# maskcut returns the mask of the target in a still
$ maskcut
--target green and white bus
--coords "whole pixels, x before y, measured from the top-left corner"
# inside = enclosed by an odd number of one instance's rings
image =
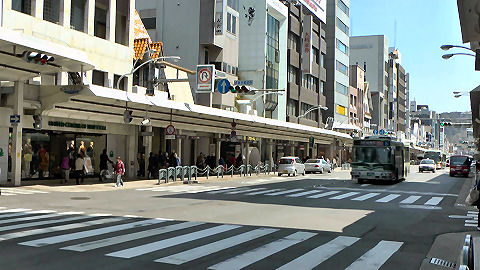
[[[405,179],[410,171],[410,161],[409,144],[398,141],[395,137],[381,136],[371,136],[361,139],[354,139],[352,155],[351,174],[352,180],[357,183],[361,183],[367,180],[375,180],[398,181],[402,179]]]

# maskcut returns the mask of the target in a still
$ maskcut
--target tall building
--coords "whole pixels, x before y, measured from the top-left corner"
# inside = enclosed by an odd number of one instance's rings
[[[373,106],[372,119],[372,124],[379,129],[387,129],[388,127],[389,114],[388,91],[388,68],[389,64],[388,45],[388,40],[386,36],[382,35],[375,35],[373,36],[356,36],[350,38],[350,62],[363,67],[366,79],[369,83],[369,88],[371,92]]]
[[[216,73],[232,82],[238,79],[239,33],[239,18],[243,16],[243,7],[240,12],[238,0],[181,0],[177,1],[161,0],[156,1],[146,0],[136,0],[136,7],[150,36],[153,41],[161,41],[164,45],[165,56],[180,56],[179,65],[194,71],[198,64],[215,64]],[[223,95],[217,92],[209,93],[197,93],[196,84],[196,76],[193,74],[189,76],[192,93],[197,104],[229,110],[234,110],[235,104],[235,95],[230,93]]]
[[[312,8],[307,1],[301,0],[295,3],[288,1],[284,2],[288,7],[289,13],[288,22],[288,47],[287,68],[288,72],[287,95],[287,121],[297,123],[319,127],[323,127],[322,118],[323,110],[318,107],[326,107],[326,99],[324,95],[326,80],[326,76],[325,59],[327,51],[326,34],[326,1],[319,1],[320,5],[316,8]],[[304,115],[306,111],[317,106],[317,109],[312,111],[303,117],[299,118],[299,116]]]
[[[350,25],[349,8],[350,0],[332,0],[327,2],[327,25],[326,30],[327,52],[326,58],[327,78],[325,94],[328,109],[323,117],[333,117],[335,122],[344,123],[348,123],[348,101],[349,71],[350,59],[349,61],[350,47],[349,29]]]
[[[356,65],[350,65],[350,73],[349,96],[349,123],[355,125],[363,130],[363,126],[365,118],[365,82],[365,72],[360,66]]]

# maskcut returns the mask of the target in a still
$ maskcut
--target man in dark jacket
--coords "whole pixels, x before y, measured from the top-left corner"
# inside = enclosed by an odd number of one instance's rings
[[[109,158],[107,154],[107,150],[105,148],[100,156],[100,174],[99,179],[101,182],[103,181],[102,176],[102,171],[108,171],[108,162],[113,165],[114,164]]]

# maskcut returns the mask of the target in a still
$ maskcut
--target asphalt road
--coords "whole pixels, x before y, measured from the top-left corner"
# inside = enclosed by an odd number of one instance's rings
[[[349,172],[339,171],[330,174],[293,177],[262,176],[240,180],[214,179],[202,184],[184,185],[180,184],[152,186],[136,189],[119,188],[109,191],[32,193],[25,189],[10,190],[15,196],[4,196],[10,191],[4,188],[0,197],[0,269],[262,269],[419,269],[436,236],[450,232],[466,231],[464,220],[450,219],[448,215],[465,215],[465,211],[456,209],[454,205],[465,178],[450,178],[444,169],[433,173],[418,173],[413,165],[412,171],[407,180],[399,183],[367,183],[360,186],[349,181]]]

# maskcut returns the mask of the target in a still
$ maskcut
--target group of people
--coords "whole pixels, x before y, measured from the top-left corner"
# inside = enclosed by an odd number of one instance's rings
[[[149,179],[153,178],[154,179],[158,178],[158,173],[160,169],[164,169],[170,167],[174,167],[181,166],[181,160],[177,153],[173,152],[169,154],[165,152],[165,153],[160,152],[157,156],[151,151],[148,160],[148,167],[147,169],[148,173],[147,178]],[[144,176],[145,168],[145,156],[144,154],[139,157],[139,168],[138,176]],[[141,169],[143,165],[143,170]]]

